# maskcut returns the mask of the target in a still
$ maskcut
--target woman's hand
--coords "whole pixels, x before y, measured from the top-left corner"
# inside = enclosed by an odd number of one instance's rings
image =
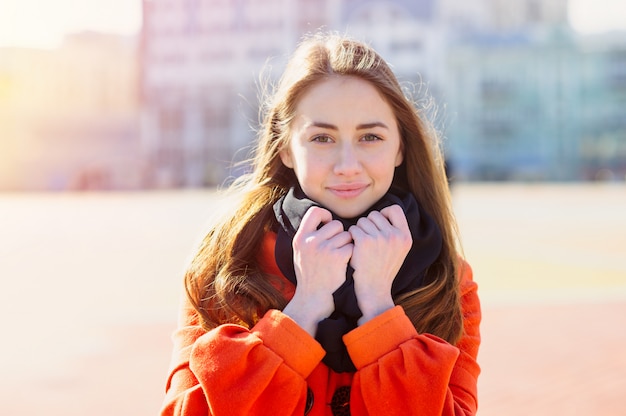
[[[331,213],[327,210],[319,207],[312,207],[305,214],[293,240],[294,262],[297,284],[293,298],[283,311],[314,337],[318,322],[330,315],[334,309],[333,293],[346,279],[347,266],[353,251],[352,237],[350,233],[344,230],[342,224],[338,221],[333,221]]]
[[[403,263],[412,245],[412,238],[405,215],[400,206],[395,205],[384,208],[380,211],[373,211],[366,217],[360,218],[357,224],[349,228],[354,244],[350,264],[354,269],[355,290],[359,307],[364,315],[359,320],[359,324],[364,323],[383,312],[394,307],[394,303],[391,294],[392,283]]]

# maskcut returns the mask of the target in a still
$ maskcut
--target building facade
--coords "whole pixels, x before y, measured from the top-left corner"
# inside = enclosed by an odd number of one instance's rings
[[[258,72],[272,56],[278,59],[273,65],[282,66],[281,57],[294,46],[302,26],[309,23],[293,18],[298,15],[293,8],[298,4],[305,8],[316,25],[324,22],[314,20],[318,12],[317,2],[277,0],[259,1],[171,0],[144,0],[144,22],[141,53],[143,110],[141,118],[143,150],[151,168],[152,187],[215,185],[222,182],[229,173],[229,167],[235,159],[243,157],[241,149],[248,145],[254,135],[253,127],[257,120],[257,108]],[[276,78],[269,68],[269,79]]]
[[[578,146],[580,125],[581,99],[579,92],[582,86],[581,72],[581,60],[573,40],[555,33],[552,38],[543,40],[539,44],[526,34],[516,34],[504,37],[491,35],[465,43],[450,45],[447,64],[448,76],[446,101],[452,118],[447,131],[450,142],[450,154],[460,178],[480,180],[560,180],[575,177],[579,164],[575,150]]]
[[[583,86],[581,90],[582,109],[581,113],[580,150],[579,154],[582,167],[582,179],[597,180],[611,180],[626,179],[626,35],[608,34],[609,35],[590,37],[580,42],[581,58],[581,76]]]
[[[415,98],[432,97],[437,105],[433,121],[444,137],[445,151],[457,178],[471,180],[565,180],[594,178],[608,164],[611,170],[619,170],[624,161],[623,48],[619,42],[611,48],[583,42],[567,24],[567,0],[479,0],[470,3],[453,0],[385,1],[363,0],[143,0],[144,18],[140,55],[142,111],[141,116],[141,143],[149,174],[148,187],[216,185],[241,172],[233,164],[246,158],[259,121],[258,102],[264,79],[276,80],[288,56],[302,35],[322,28],[352,35],[371,43],[387,60]]]
[[[217,185],[238,172],[232,165],[248,155],[246,148],[253,139],[258,121],[258,96],[263,87],[264,79],[275,81],[283,67],[287,56],[304,34],[312,33],[322,28],[350,33],[372,43],[394,66],[398,73],[413,81],[419,81],[422,73],[436,73],[443,60],[441,39],[431,35],[436,12],[433,0],[381,2],[326,0],[248,0],[230,1],[208,0],[144,0],[144,21],[141,46],[141,74],[142,106],[141,125],[143,150],[150,169],[150,187]]]

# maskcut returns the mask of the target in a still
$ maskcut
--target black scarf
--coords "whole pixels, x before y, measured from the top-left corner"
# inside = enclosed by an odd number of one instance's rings
[[[375,210],[379,211],[388,206],[396,204],[402,208],[407,218],[413,241],[412,246],[392,285],[391,293],[394,298],[399,295],[419,288],[423,283],[425,270],[433,263],[440,253],[442,242],[442,236],[436,223],[424,210],[419,207],[415,198],[411,193],[397,189],[392,189],[361,216],[366,216],[370,212]],[[323,362],[337,372],[354,372],[356,369],[342,340],[343,335],[357,327],[357,320],[363,315],[358,306],[354,288],[353,269],[348,264],[346,280],[333,294],[335,310],[329,317],[319,322],[316,334],[316,338],[327,352]],[[288,193],[276,202],[273,208],[278,222],[277,238],[275,250],[276,261],[281,271],[292,283],[297,284],[294,267],[292,241],[304,215],[310,207],[319,205],[307,197],[299,187],[289,189]],[[345,230],[356,223],[359,217],[350,219],[337,218],[333,213],[333,218],[342,222]]]

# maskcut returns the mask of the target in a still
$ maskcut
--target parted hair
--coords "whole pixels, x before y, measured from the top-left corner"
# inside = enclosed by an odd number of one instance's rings
[[[290,137],[290,125],[301,97],[314,85],[332,76],[348,76],[357,77],[372,84],[391,107],[397,120],[404,154],[403,162],[395,171],[393,185],[412,192],[419,203],[434,219],[442,232],[443,246],[438,258],[425,272],[425,286],[394,299],[396,304],[402,305],[418,332],[434,334],[455,345],[462,334],[462,316],[459,297],[457,233],[438,135],[415,100],[399,82],[389,66],[375,50],[365,43],[337,34],[318,33],[304,38],[291,57],[282,76],[262,101],[261,124],[250,165],[252,169],[232,184],[227,192],[237,197],[233,206],[209,228],[185,274],[185,286],[188,299],[197,312],[198,323],[208,330],[225,323],[235,323],[251,328],[268,309],[283,309],[287,302],[281,291],[281,279],[267,274],[260,266],[259,251],[265,235],[275,224],[273,204],[297,182],[294,172],[282,164],[279,153],[287,144]]]

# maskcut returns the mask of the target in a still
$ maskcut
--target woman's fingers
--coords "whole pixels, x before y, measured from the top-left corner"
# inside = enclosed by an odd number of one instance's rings
[[[355,290],[359,304],[364,316],[368,319],[393,305],[391,297],[391,289],[393,281],[410,249],[412,242],[411,234],[404,213],[400,207],[396,205],[380,211],[373,211],[366,217],[359,219],[356,225],[349,228],[354,242],[354,246],[350,263],[354,270]]]
[[[305,279],[321,289],[325,287],[334,289],[345,280],[345,271],[353,251],[352,237],[350,233],[343,230],[342,224],[338,221],[333,221],[331,213],[327,210],[319,207],[312,207],[305,214],[293,240],[294,258],[294,264],[298,281]]]
[[[404,212],[400,206],[396,205],[392,205],[381,210],[380,214],[385,217],[392,226],[403,231],[409,231],[408,223]]]
[[[332,214],[327,210],[323,208],[314,206],[308,209],[302,219],[298,232],[304,233],[308,233],[316,231],[321,225],[326,224],[332,221]]]

